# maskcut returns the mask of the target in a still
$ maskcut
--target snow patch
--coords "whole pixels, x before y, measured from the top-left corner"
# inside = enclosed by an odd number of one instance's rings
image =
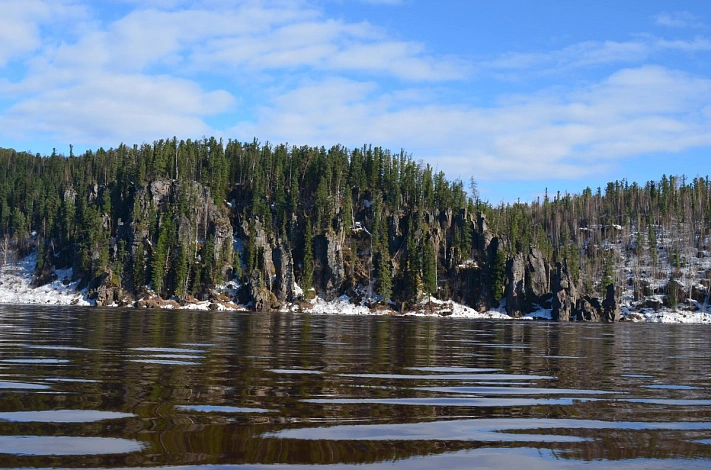
[[[56,270],[57,279],[47,284],[37,287],[32,287],[33,274],[37,261],[37,253],[33,253],[15,263],[9,264],[0,267],[0,304],[67,305],[76,305],[87,306],[92,304],[77,289],[78,282],[71,282],[72,269]]]

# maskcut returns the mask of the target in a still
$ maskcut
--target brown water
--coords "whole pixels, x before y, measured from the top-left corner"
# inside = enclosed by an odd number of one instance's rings
[[[576,468],[582,465],[599,468],[711,468],[711,330],[708,326],[620,324],[613,325],[475,321],[440,318],[360,317],[0,306],[0,467],[107,468],[161,467],[200,468],[306,468],[315,464],[338,468],[510,468]]]

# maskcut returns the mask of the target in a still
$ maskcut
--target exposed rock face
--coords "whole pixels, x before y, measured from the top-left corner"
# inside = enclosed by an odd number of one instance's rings
[[[615,322],[619,320],[619,308],[616,296],[615,287],[614,283],[607,286],[605,298],[602,303],[602,321],[609,322]]]
[[[286,244],[281,244],[272,249],[272,259],[275,273],[272,287],[272,291],[280,302],[290,301],[294,300],[295,294],[294,264],[291,253]]]
[[[133,297],[126,292],[122,287],[118,285],[112,277],[107,273],[105,273],[95,281],[97,286],[88,297],[94,300],[97,306],[109,306],[113,305],[124,306],[133,301]]]
[[[233,253],[233,230],[228,216],[214,204],[209,190],[196,182],[182,183],[172,180],[157,180],[150,183],[147,187],[138,189],[135,195],[135,201],[129,226],[123,226],[118,228],[118,237],[127,240],[128,249],[134,264],[143,261],[144,265],[150,257],[153,242],[150,238],[150,228],[155,217],[163,221],[168,217],[175,223],[178,235],[178,243],[184,247],[194,246],[198,243],[204,243],[211,236],[214,241],[214,259],[208,261],[215,265],[224,276],[230,270]],[[175,205],[182,201],[185,207],[182,212],[175,210]],[[133,286],[135,290],[140,286]]]
[[[532,249],[527,257],[520,253],[507,262],[507,276],[508,282],[506,286],[507,311],[510,316],[518,317],[531,311],[534,304],[542,305],[546,296],[550,294],[549,277],[549,269],[547,264],[544,260],[541,252],[537,249]]]
[[[576,306],[576,321],[597,322],[601,321],[601,317],[602,307],[598,299],[590,296],[585,296],[582,298],[578,299]]]
[[[549,266],[544,259],[543,255],[539,249],[531,249],[529,254],[526,274],[527,278],[527,290],[534,302],[539,303],[541,298],[550,293]]]
[[[337,236],[329,233],[330,234],[320,235],[314,238],[314,278],[316,289],[327,301],[335,299],[340,295],[340,291],[345,278],[345,272],[342,247],[342,243]]]
[[[484,253],[489,250],[489,246],[492,242],[494,237],[488,229],[488,225],[485,214],[482,212],[477,213],[477,225],[478,231],[477,235],[478,241],[477,245],[480,252]]]
[[[280,305],[278,300],[274,294],[266,288],[258,270],[254,270],[250,277],[249,287],[250,297],[252,298],[254,310],[262,312],[265,312],[278,310]]]
[[[577,297],[577,293],[574,285],[572,281],[567,267],[567,263],[562,263],[558,262],[556,265],[556,274],[553,281],[553,301],[551,317],[555,321],[569,321],[573,315],[573,309],[576,303]]]
[[[525,284],[526,272],[523,254],[519,253],[507,262],[507,275],[508,281],[505,292],[507,313],[513,317],[519,317],[528,312],[526,298],[526,291]]]

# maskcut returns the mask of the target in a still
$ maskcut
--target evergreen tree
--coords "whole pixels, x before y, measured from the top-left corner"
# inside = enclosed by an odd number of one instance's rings
[[[406,263],[404,273],[405,277],[404,296],[405,301],[409,303],[418,302],[422,288],[421,267],[421,260],[417,244],[413,222],[410,219],[407,240]]]
[[[432,240],[428,240],[424,242],[423,251],[422,276],[423,292],[428,296],[437,294],[437,262]]]
[[[504,297],[506,262],[507,258],[504,250],[499,246],[496,251],[493,264],[490,269],[490,281],[491,295],[493,300],[498,303]]]
[[[302,288],[307,295],[313,287],[314,264],[313,253],[313,228],[310,219],[307,219],[306,228],[304,236],[304,247],[303,251],[304,255],[302,273]]]
[[[169,255],[170,248],[169,244],[172,228],[172,222],[168,219],[160,226],[159,231],[158,239],[154,247],[151,264],[151,281],[154,291],[159,294],[163,292],[164,279],[167,271],[166,266]]]
[[[389,251],[386,246],[380,253],[377,264],[375,285],[374,286],[376,294],[382,298],[384,302],[389,302],[392,295],[392,283],[391,260]]]
[[[604,295],[607,289],[608,285],[615,283],[615,274],[616,258],[615,253],[613,249],[607,249],[604,256],[603,273],[601,285],[601,294]]]

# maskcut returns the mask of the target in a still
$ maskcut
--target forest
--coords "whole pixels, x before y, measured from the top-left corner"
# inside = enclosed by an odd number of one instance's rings
[[[453,180],[403,151],[395,152],[369,145],[360,148],[291,146],[210,138],[179,140],[175,138],[86,152],[44,156],[0,148],[0,263],[8,263],[8,252],[22,256],[37,250],[36,284],[52,281],[56,269],[69,269],[98,305],[134,305],[136,300],[149,295],[178,302],[222,297],[257,310],[278,310],[289,302],[303,302],[317,295],[329,301],[344,295],[377,309],[382,305],[402,313],[426,298],[450,299],[483,311],[499,307],[516,317],[539,308],[551,308],[554,320],[618,320],[620,302],[646,308],[708,305],[711,219],[711,183],[708,177],[662,176],[660,180],[643,183],[616,181],[575,194],[557,192],[530,202],[494,205],[479,198],[475,174],[469,181]],[[237,287],[225,295],[224,285]]]

